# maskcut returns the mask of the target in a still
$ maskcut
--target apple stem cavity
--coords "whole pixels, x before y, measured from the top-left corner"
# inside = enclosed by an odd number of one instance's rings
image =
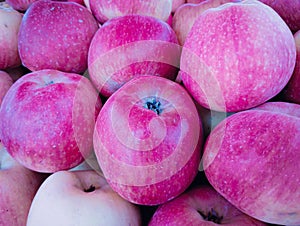
[[[204,212],[198,211],[201,216],[202,216],[204,220],[209,221],[211,221],[217,224],[220,224],[223,219],[223,216],[219,216],[219,215],[212,207],[210,211],[209,210],[207,214],[202,213]]]
[[[160,100],[159,102],[156,97],[151,97],[151,98],[147,100],[144,106],[145,108],[153,111],[158,115],[160,115],[162,111],[161,104]]]
[[[54,81],[52,80],[50,81],[45,83],[46,86],[54,84]]]
[[[86,189],[84,189],[84,192],[88,192],[86,193],[92,192],[96,190],[96,187],[94,185],[90,185],[90,187]]]

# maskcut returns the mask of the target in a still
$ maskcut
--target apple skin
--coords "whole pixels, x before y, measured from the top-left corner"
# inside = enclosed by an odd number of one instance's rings
[[[250,216],[265,222],[282,225],[300,225],[300,188],[299,183],[300,179],[299,166],[300,153],[299,149],[300,145],[300,105],[283,102],[268,102],[255,108],[234,114],[217,125],[206,141],[203,158],[203,163],[204,171],[210,184],[226,199],[239,209]]]
[[[24,167],[15,161],[7,152],[0,141],[0,182],[1,180],[0,189],[0,225],[5,225],[22,226],[26,225],[26,221],[31,203],[39,187],[48,175],[34,172]]]
[[[273,1],[275,0],[258,0],[260,1],[267,5],[268,5],[274,9],[283,19],[287,24],[293,32],[300,30],[300,1],[298,0],[288,0],[290,1],[283,0],[279,0]]]
[[[52,173],[61,170],[73,168],[82,162],[91,152],[93,146],[92,141],[95,119],[101,107],[101,101],[98,97],[98,94],[88,79],[78,74],[66,73],[55,70],[48,69],[30,73],[25,75],[16,81],[7,92],[3,100],[0,110],[0,138],[7,150],[19,163],[32,170],[40,172]]]
[[[15,10],[9,5],[5,2],[0,2],[0,70],[21,65],[21,61],[18,52],[18,33],[22,18],[22,14]]]
[[[178,72],[181,49],[178,43],[177,38],[175,33],[168,24],[158,19],[149,16],[135,15],[128,15],[109,20],[97,31],[91,43],[88,58],[88,69],[91,80],[97,89],[103,96],[108,97],[124,84],[137,75],[155,75],[175,79]]]
[[[185,0],[172,0],[172,8],[171,12],[174,13],[178,8],[179,7],[184,4],[185,4]]]
[[[235,112],[245,110],[260,105],[275,96],[285,87],[292,75],[294,69],[296,58],[296,49],[293,35],[287,25],[272,8],[258,1],[252,0],[247,0],[240,3],[227,3],[215,8],[209,9],[200,15],[195,22],[186,39],[182,51],[179,74],[186,88],[196,101],[201,105],[212,110],[220,111]]]
[[[2,102],[2,101],[5,95],[13,83],[13,81],[9,74],[4,71],[1,71],[0,69],[0,107]]]
[[[87,60],[89,45],[95,33],[98,29],[98,23],[87,8],[74,2],[65,2],[41,0],[33,3],[29,9],[25,13],[20,28],[18,45],[20,57],[23,65],[32,71],[47,69],[54,69],[66,72],[77,73],[83,73],[87,68]]]
[[[226,200],[211,187],[207,185],[194,187],[172,200],[159,206],[148,225],[151,226],[168,226],[177,225],[185,226],[192,225],[206,226],[217,225],[223,225],[234,226],[238,225],[249,226],[268,226],[266,224],[248,216],[240,211]],[[212,213],[212,219],[207,219],[208,215]]]
[[[283,100],[286,101],[295,103],[300,104],[300,30],[294,34],[295,41],[296,45],[297,54],[296,59],[296,63],[294,71],[292,76],[287,85],[284,89],[281,96],[282,96]]]
[[[135,0],[128,0],[125,5],[123,0],[109,0],[111,1],[103,0],[89,0],[90,9],[95,17],[98,21],[98,22],[102,24],[111,19],[116,17],[130,15],[135,14],[149,16],[157,18],[161,20],[166,21],[171,13],[172,7],[172,0],[149,0],[145,1]]]
[[[174,30],[178,38],[179,44],[182,45],[184,44],[185,40],[195,21],[204,11],[208,9],[217,7],[223,4],[230,2],[239,2],[242,0],[207,0],[201,2],[197,4],[185,4],[179,7],[177,11],[174,14],[173,20],[172,23],[172,27]]]
[[[91,226],[110,225],[110,226],[129,225],[136,226],[141,225],[141,219],[138,207],[123,199],[115,192],[110,187],[103,176],[92,170],[85,171],[73,171],[75,172],[63,171],[57,172],[48,177],[39,189],[32,203],[28,217],[27,226],[38,226],[42,225],[47,226],[59,225],[70,226],[76,225],[83,226],[87,225]]]
[[[191,183],[196,175],[199,164],[202,147],[202,125],[194,103],[184,88],[178,84],[165,78],[154,76],[139,76],[131,80],[117,91],[106,101],[97,118],[94,135],[94,149],[101,169],[109,184],[124,198],[134,203],[144,205],[158,205],[171,199],[183,192]]]

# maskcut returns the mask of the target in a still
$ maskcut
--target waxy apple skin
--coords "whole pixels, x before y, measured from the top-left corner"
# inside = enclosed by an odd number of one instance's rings
[[[293,74],[287,85],[284,89],[281,96],[282,97],[284,101],[291,102],[295,103],[300,104],[300,30],[294,34],[295,41],[296,45],[297,54],[296,59],[296,63]]]
[[[83,73],[87,68],[87,60],[89,45],[95,33],[98,29],[98,24],[90,12],[83,6],[73,2],[63,2],[42,0],[33,3],[30,8],[26,11],[20,27],[18,44],[20,57],[23,65],[32,71],[47,69],[54,69],[66,72],[79,73]]]
[[[110,187],[103,176],[92,170],[87,170],[83,171],[73,171],[75,172],[63,171],[57,172],[48,177],[46,181],[40,187],[31,205],[28,217],[27,226],[51,226],[55,225],[74,226],[92,226],[107,225],[111,226],[128,225],[136,226],[141,225],[141,217],[138,207],[130,203],[122,198],[115,192]]]
[[[96,33],[91,43],[88,59],[88,69],[91,80],[99,92],[104,96],[108,97],[124,84],[134,77],[140,75],[155,75],[175,79],[178,72],[180,56],[180,50],[175,33],[167,23],[152,17],[139,15],[128,15],[112,19],[104,24]]]
[[[145,1],[135,0],[127,0],[125,5],[123,0],[109,0],[111,1],[103,0],[90,0],[89,3],[90,8],[93,14],[98,21],[102,24],[107,21],[116,17],[129,15],[134,14],[149,16],[154,17],[163,21],[166,21],[171,13],[172,7],[172,0],[149,0]]]
[[[300,153],[299,149],[300,145],[300,105],[283,102],[269,102],[252,109],[237,113],[229,117],[216,126],[210,135],[206,142],[204,150],[203,161],[204,171],[211,185],[226,199],[242,211],[255,218],[265,222],[283,225],[300,225],[300,188],[299,183],[300,179],[299,166]]]
[[[207,108],[218,111],[235,112],[245,110],[260,105],[275,96],[283,89],[290,79],[294,69],[296,57],[296,49],[293,36],[289,28],[276,12],[268,6],[258,1],[252,0],[247,0],[240,3],[227,3],[215,8],[207,10],[198,17],[188,35],[185,41],[182,51],[179,74],[186,88],[199,104]]]
[[[5,225],[22,226],[26,225],[26,221],[31,203],[39,187],[47,176],[47,175],[34,172],[24,167],[15,161],[7,152],[0,141],[0,182],[1,180],[0,189],[0,225]]]
[[[154,76],[139,76],[128,82],[111,96],[104,105],[97,118],[94,135],[94,147],[97,158],[104,175],[112,188],[124,198],[136,204],[149,205],[156,205],[168,201],[183,192],[191,183],[196,175],[200,160],[202,144],[202,125],[194,103],[184,88],[178,84],[165,78]]]
[[[14,83],[4,97],[0,111],[0,138],[10,154],[19,162],[26,167],[35,171],[51,173],[60,170],[73,168],[79,164],[88,156],[92,149],[92,139],[95,119],[101,107],[101,103],[97,93],[88,79],[78,74],[66,73],[55,70],[41,70],[24,75]]]
[[[18,51],[18,33],[22,18],[22,14],[15,10],[5,2],[0,2],[0,70],[18,66],[21,65],[21,62]]]
[[[183,226],[194,225],[204,226],[219,225],[238,226],[236,225],[251,226],[265,226],[268,225],[248,216],[240,211],[226,200],[211,187],[207,185],[203,185],[192,188],[174,199],[159,206],[150,221],[149,226],[168,226],[179,225]],[[211,219],[207,219],[210,213],[211,215]]]
[[[1,71],[0,69],[0,106],[1,108],[2,101],[7,92],[13,83],[13,81],[9,74],[4,71]]]

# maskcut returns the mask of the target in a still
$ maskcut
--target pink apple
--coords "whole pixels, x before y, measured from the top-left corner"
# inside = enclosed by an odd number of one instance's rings
[[[108,97],[124,84],[137,75],[157,75],[171,79],[175,79],[178,72],[179,63],[181,50],[180,50],[175,33],[168,24],[158,19],[149,16],[135,15],[128,15],[112,19],[104,24],[96,33],[91,43],[88,58],[88,70],[92,81],[102,95]]]
[[[184,44],[186,37],[191,29],[195,21],[204,11],[208,9],[217,7],[223,4],[230,2],[239,2],[242,0],[207,0],[205,1],[200,2],[202,3],[194,4],[185,4],[179,7],[177,11],[174,14],[173,20],[172,22],[172,26],[178,38],[179,43],[182,45]]]
[[[300,1],[298,0],[275,0],[277,1],[271,0],[259,0],[264,3],[268,5],[274,9],[283,19],[287,24],[293,32],[300,30]]]
[[[155,205],[163,203],[182,193],[190,184],[196,175],[200,160],[202,136],[201,122],[194,103],[184,88],[178,84],[165,78],[145,75],[134,78],[113,94],[105,103],[97,119],[94,134],[94,148],[100,166],[111,187],[123,197],[131,202],[144,205]]]
[[[94,35],[98,28],[98,23],[87,8],[73,2],[65,2],[42,0],[32,4],[25,14],[20,27],[18,47],[20,55],[23,65],[33,71],[44,69],[54,69],[66,72],[79,73],[83,73],[87,68],[87,60],[89,45]]]
[[[172,7],[172,0],[149,0],[145,1],[135,0],[126,1],[126,5],[123,0],[109,0],[111,1],[103,0],[89,0],[90,7],[93,14],[101,24],[111,19],[116,17],[134,14],[150,16],[157,18],[161,20],[166,21],[171,13]]]
[[[92,149],[92,138],[96,115],[98,114],[101,104],[98,94],[88,79],[77,74],[65,73],[54,70],[42,70],[27,74],[16,81],[11,87],[3,100],[0,112],[0,138],[10,154],[19,162],[26,167],[35,171],[52,173],[61,170],[73,168],[82,162],[90,153]]]
[[[254,219],[243,213],[232,205],[212,188],[206,185],[205,186],[201,185],[193,188],[176,198],[168,202],[161,205],[154,214],[148,226],[157,226],[178,225],[182,226],[195,225],[203,226],[222,225],[235,226],[239,225],[248,226],[266,226],[267,224]]]
[[[73,172],[63,171],[57,172],[48,177],[46,181],[40,187],[31,205],[28,217],[27,226],[48,226],[58,225],[71,226],[76,225],[80,226],[95,225],[107,225],[111,226],[128,225],[136,226],[140,225],[141,219],[138,207],[130,203],[122,198],[115,192],[111,188],[107,183],[104,177],[100,175],[96,172],[92,171],[79,171]]]
[[[34,172],[22,166],[15,161],[7,152],[0,142],[0,195],[0,225],[22,226],[26,225],[26,221],[31,203],[39,187],[46,177],[47,175],[42,174]]]
[[[294,35],[296,46],[297,51],[296,64],[293,74],[290,80],[287,85],[283,91],[283,97],[285,101],[293,102],[299,104],[300,104],[300,29],[299,31],[294,34]]]
[[[22,14],[15,10],[5,2],[0,2],[0,70],[21,65],[21,61],[18,52],[18,33],[22,18]]]
[[[256,108],[237,113],[229,117],[216,126],[206,141],[203,159],[203,164],[205,173],[211,185],[226,199],[239,209],[249,215],[255,218],[265,222],[283,225],[300,225],[300,188],[299,184],[300,178],[299,164],[300,154],[300,105],[282,102],[268,102]]]
[[[206,0],[186,0],[187,3],[197,4],[203,2],[208,1]]]
[[[18,11],[25,12],[33,2],[35,2],[38,0],[5,0],[8,4],[12,6],[12,8]]]
[[[256,0],[246,0],[240,3],[227,3],[213,9],[209,9],[199,16],[195,22],[187,37],[182,51],[179,74],[186,88],[199,104],[207,108],[218,111],[236,112],[254,107],[267,101],[279,93],[285,86],[291,77],[294,69],[296,57],[296,49],[293,36],[289,28],[276,12],[268,6]]]
[[[4,71],[1,71],[0,69],[0,107],[2,102],[2,101],[7,92],[13,83],[13,81],[9,74]]]

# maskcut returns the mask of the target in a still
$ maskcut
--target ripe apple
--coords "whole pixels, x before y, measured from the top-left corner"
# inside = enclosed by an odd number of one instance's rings
[[[18,46],[19,46],[19,52],[23,65],[33,71],[45,69],[54,69],[66,72],[79,73],[83,73],[87,68],[87,62],[88,50],[91,40],[98,28],[98,23],[87,8],[73,2],[66,2],[42,0],[33,3],[30,8],[26,11],[20,27]]]
[[[139,226],[141,221],[140,214],[138,207],[122,198],[115,192],[111,188],[107,183],[104,177],[92,170],[88,171],[73,171],[75,172],[63,171],[57,172],[48,177],[39,189],[31,205],[28,217],[27,226],[48,226],[58,225],[71,226],[76,225],[80,226],[93,225],[106,225],[113,226],[126,225]]]
[[[168,201],[183,192],[190,184],[196,175],[200,160],[202,137],[202,131],[201,122],[194,103],[184,88],[178,84],[165,78],[145,75],[134,78],[119,89],[106,101],[97,118],[94,135],[94,149],[100,166],[108,182],[116,192],[131,202],[144,205],[156,205]]]
[[[5,2],[0,2],[0,70],[21,65],[21,61],[18,52],[18,33],[22,18],[22,14],[15,10],[9,5]]]
[[[2,102],[2,101],[7,92],[13,83],[13,81],[9,74],[4,71],[1,71],[0,69],[0,107]]]
[[[161,205],[154,214],[148,226],[153,226],[182,225],[180,226],[197,225],[205,226],[214,225],[222,225],[235,226],[239,225],[248,226],[265,226],[268,225],[248,216],[240,211],[226,200],[211,187],[206,185],[207,186],[197,186],[187,191],[183,194],[168,202]]]
[[[26,167],[35,171],[51,173],[60,170],[69,169],[74,167],[81,163],[90,153],[92,149],[92,139],[96,115],[98,114],[101,104],[98,94],[88,79],[78,74],[66,73],[55,70],[47,69],[26,74],[15,82],[4,97],[0,111],[0,138],[10,154],[20,163]]]
[[[161,20],[166,21],[171,13],[172,7],[172,0],[149,0],[145,1],[135,0],[126,1],[125,5],[123,0],[109,0],[111,1],[103,0],[89,0],[90,8],[93,14],[101,24],[111,19],[116,17],[134,14],[150,16],[157,18]]]
[[[299,104],[300,104],[300,30],[294,34],[295,41],[296,45],[297,54],[296,59],[296,65],[292,76],[282,93],[283,95],[283,99],[286,101],[293,102]]]
[[[30,170],[22,166],[15,161],[7,152],[0,141],[0,195],[0,225],[5,225],[22,226],[26,225],[26,221],[31,203],[39,187],[46,177],[47,175],[41,174]]]
[[[178,44],[176,35],[168,24],[158,19],[149,16],[135,15],[128,15],[112,19],[104,24],[96,33],[91,43],[88,58],[88,69],[91,80],[102,95],[108,97],[129,80],[138,75],[155,75],[175,79],[178,72],[181,50]]]
[[[300,178],[299,164],[300,154],[300,105],[283,102],[269,102],[252,109],[237,113],[227,118],[217,125],[206,141],[203,158],[203,163],[204,171],[210,184],[226,199],[243,212],[255,218],[265,222],[282,225],[300,225],[300,188],[299,184]]]
[[[178,38],[180,45],[183,45],[185,41],[186,37],[191,29],[195,21],[202,13],[208,9],[217,7],[223,4],[230,2],[239,2],[242,0],[207,0],[201,2],[197,4],[185,4],[179,7],[177,11],[174,14],[173,20],[172,22],[172,26]]]
[[[227,3],[215,8],[209,9],[199,16],[195,22],[186,39],[182,51],[179,74],[186,88],[198,103],[207,108],[218,111],[222,111],[233,112],[245,110],[262,104],[276,95],[283,89],[291,77],[294,69],[296,57],[296,49],[293,35],[286,24],[272,8],[256,0],[246,0],[240,3]]]
[[[300,1],[298,0],[288,0],[290,1],[282,0],[275,0],[277,1],[271,0],[259,0],[264,3],[268,5],[274,9],[283,19],[287,24],[293,32],[300,30]]]

